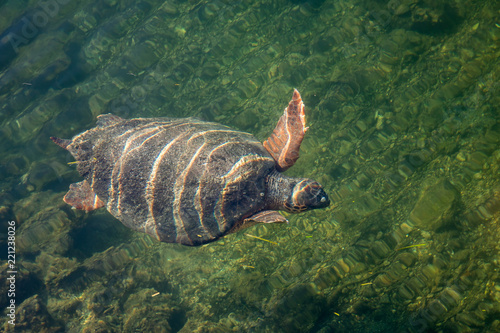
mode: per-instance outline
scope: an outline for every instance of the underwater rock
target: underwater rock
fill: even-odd
[[[463,20],[463,18],[456,7],[445,2],[440,2],[429,0],[419,1],[419,4],[411,8],[411,24],[410,28],[415,31],[426,34],[439,34],[453,32],[460,24]]]
[[[37,267],[41,272],[38,276],[42,276],[47,290],[51,290],[55,291],[59,289],[60,286],[57,285],[57,281],[59,280],[70,272],[74,271],[79,265],[75,258],[68,258],[50,254],[46,252],[42,252],[36,259],[36,263]]]
[[[103,320],[98,319],[93,317],[89,317],[85,322],[84,327],[82,327],[81,333],[103,333],[114,332],[111,328],[108,324],[108,323]]]
[[[325,307],[325,299],[318,292],[317,288],[312,284],[298,284],[288,289],[287,294],[282,297],[272,297],[266,305],[268,315],[276,316],[281,323],[281,328],[286,332],[302,332],[307,331],[318,318],[321,313],[321,309]]]
[[[71,171],[71,169],[68,169],[66,165],[54,160],[45,160],[43,161],[37,161],[31,164],[29,171],[22,177],[23,183],[28,187],[32,186],[35,190],[42,190],[49,184],[57,182],[57,181],[62,182],[64,176],[68,175]]]
[[[72,223],[66,213],[59,208],[50,206],[43,209],[37,206],[41,210],[25,220],[17,218],[21,221],[20,231],[17,237],[17,250],[21,253],[31,253],[43,250],[52,253],[65,253],[72,245],[72,238],[67,234],[72,226]],[[15,212],[17,217],[22,214]],[[60,200],[60,195],[55,197]]]
[[[33,295],[43,291],[43,284],[38,277],[40,275],[40,271],[37,266],[31,263],[22,261],[16,266],[17,274],[15,278],[16,289],[15,292],[15,298],[17,309],[19,311],[19,306],[24,300]],[[10,276],[7,260],[5,264],[0,266],[0,279],[5,282],[0,285],[0,308],[6,309],[9,304],[11,298],[8,298],[10,287],[9,279],[7,280]],[[4,318],[8,320],[8,317]]]
[[[143,43],[130,48],[126,55],[126,59],[130,62],[130,67],[136,70],[142,70],[156,63],[159,59],[161,54],[159,51],[159,46],[155,45],[153,41],[146,41]]]
[[[32,218],[43,209],[54,208],[61,208],[65,207],[64,203],[61,203],[61,199],[64,193],[55,193],[49,190],[50,191],[34,192],[22,199],[16,202],[13,207],[12,210],[16,220],[19,224],[17,225],[20,226]]]
[[[409,218],[411,221],[424,230],[435,230],[446,224],[447,220],[451,216],[453,204],[457,200],[459,196],[458,192],[450,182],[446,180],[441,180],[436,184],[431,186],[424,191],[411,212]]]
[[[165,306],[156,306],[152,307],[148,305],[141,304],[140,308],[133,308],[130,313],[125,319],[123,328],[125,332],[153,332],[168,333],[173,331],[168,321],[172,314],[172,310]]]
[[[246,109],[248,110],[244,110],[234,118],[234,122],[235,127],[241,130],[252,131],[256,128],[255,119],[258,119],[260,113],[256,110],[250,109]]]
[[[19,176],[27,171],[27,166],[28,168],[29,161],[24,154],[17,154],[7,158],[2,162],[0,170],[5,177],[14,176]]]
[[[390,0],[387,6],[395,15],[399,15],[398,16],[407,14],[417,1],[415,0]]]
[[[44,332],[48,333],[59,332],[64,332],[63,326],[59,323],[55,321],[53,317],[49,313],[46,308],[45,303],[40,296],[37,294],[25,300],[19,307],[16,312],[16,325],[14,326],[7,323],[4,325],[5,332]]]

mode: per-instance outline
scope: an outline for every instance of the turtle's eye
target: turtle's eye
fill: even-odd
[[[327,200],[327,198],[325,197],[321,197],[320,201],[321,203],[325,203]]]

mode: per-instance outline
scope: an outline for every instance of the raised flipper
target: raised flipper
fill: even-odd
[[[68,204],[72,206],[77,209],[84,210],[88,212],[102,207],[104,206],[104,202],[98,198],[87,181],[86,180],[76,183],[70,185],[70,189],[65,196],[63,200]]]
[[[278,123],[270,137],[263,143],[264,146],[276,161],[276,167],[279,172],[284,171],[293,165],[299,157],[299,153],[300,145],[308,128],[306,125],[304,107],[300,94],[295,88],[294,91],[293,96],[288,106],[285,110],[283,115],[279,119]]]
[[[286,218],[276,211],[269,210],[267,211],[262,211],[249,217],[241,222],[235,225],[228,233],[234,233],[254,225],[258,223],[278,223],[289,222]]]

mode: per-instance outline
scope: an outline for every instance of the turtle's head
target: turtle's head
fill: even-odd
[[[294,213],[296,213],[312,209],[323,208],[328,207],[330,203],[328,196],[319,183],[311,179],[300,179],[293,187],[292,193],[287,199],[284,205],[287,211]]]
[[[293,213],[297,213],[313,209],[329,207],[330,200],[320,184],[312,179],[288,177],[280,173],[275,170],[268,176],[267,180],[268,188],[266,200],[267,204],[266,209],[271,210],[283,210]]]

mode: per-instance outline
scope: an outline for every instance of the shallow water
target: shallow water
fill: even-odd
[[[90,332],[154,331],[173,332],[494,332],[500,331],[500,176],[500,86],[498,1],[491,0],[459,2],[420,0],[364,1],[224,1],[91,1],[49,0],[45,1],[7,1],[0,4],[0,186],[1,280],[0,307],[6,309],[0,323],[5,331]],[[310,128],[301,147],[301,157],[287,175],[309,177],[322,182],[333,203],[330,208],[288,216],[289,225],[258,225],[196,249],[157,241],[126,228],[103,209],[89,213],[73,210],[61,200],[71,183],[81,181],[69,154],[50,142],[49,136],[68,138],[94,126],[98,114],[111,113],[124,117],[196,117],[225,124],[266,140],[296,87],[302,93]],[[15,224],[15,264],[7,262],[9,224]],[[9,317],[11,300],[15,300],[14,316]]]

